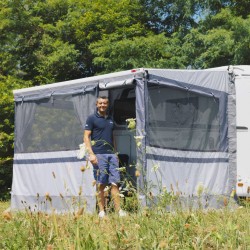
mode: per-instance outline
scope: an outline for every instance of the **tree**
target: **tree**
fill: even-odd
[[[206,68],[226,65],[249,64],[250,62],[249,56],[250,52],[250,18],[244,19],[241,17],[236,17],[229,8],[224,8],[221,12],[214,16],[208,17],[203,22],[197,29],[193,29],[185,36],[182,49],[184,54],[188,55],[190,65],[195,68]]]
[[[13,144],[14,136],[14,104],[12,90],[13,89],[30,86],[30,83],[22,81],[14,77],[9,76],[7,77],[0,76],[0,122],[1,120],[0,129],[0,199],[9,197],[9,189],[11,188],[12,174],[13,154],[14,148]]]
[[[3,188],[9,187],[10,167],[12,163],[13,151],[14,111],[12,89],[86,77],[102,73],[141,67],[185,68],[189,65],[194,68],[203,68],[234,64],[249,64],[250,40],[249,0],[186,0],[155,0],[109,0],[105,1],[99,0],[0,0],[0,123],[0,196]]]
[[[141,4],[144,6],[144,10],[147,15],[147,19],[144,20],[151,31],[152,30],[158,34],[164,32],[167,36],[171,36],[174,32],[180,32],[186,34],[190,28],[198,26],[195,19],[195,15],[197,14],[199,7],[196,0],[189,0],[185,1],[181,0],[160,0],[156,1],[148,0],[140,0]]]
[[[234,15],[239,16],[245,19],[249,16],[250,12],[249,14],[250,6],[250,1],[248,0],[232,0],[231,5],[232,13],[233,11]]]
[[[120,70],[135,68],[145,67],[160,68],[184,68],[185,66],[183,58],[179,53],[181,51],[176,44],[181,41],[178,38],[174,39],[165,38],[164,34],[156,35],[151,35],[144,37],[139,36],[129,39],[117,40],[110,38],[104,39],[92,44],[90,47],[92,52],[95,56],[93,63],[103,68],[105,70],[102,72],[109,72],[113,69]]]
[[[98,0],[96,1],[84,1],[77,6],[78,9],[82,9],[82,13],[79,17],[75,14],[71,21],[72,25],[75,30],[75,34],[77,42],[77,48],[81,53],[81,64],[88,69],[88,71],[94,74],[102,72],[107,69],[102,67],[105,65],[101,63],[93,63],[96,54],[93,54],[93,48],[99,47],[103,41],[106,45],[111,40],[110,46],[112,46],[117,41],[123,41],[137,37],[144,37],[148,32],[141,20],[143,19],[143,10],[138,1],[123,0],[119,1],[110,0],[106,1]],[[112,70],[118,70],[114,66]],[[110,47],[111,51],[116,48]]]

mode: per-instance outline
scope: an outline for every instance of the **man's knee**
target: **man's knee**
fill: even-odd
[[[104,191],[104,190],[107,185],[105,184],[99,184],[99,189],[100,191]]]

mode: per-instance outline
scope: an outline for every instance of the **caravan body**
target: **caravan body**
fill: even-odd
[[[208,207],[218,207],[225,197],[229,198],[236,185],[236,117],[234,72],[226,69],[206,71],[200,70],[138,69],[75,80],[18,90],[14,91],[15,101],[15,147],[11,206],[15,209],[30,208],[36,210],[49,211],[53,208],[60,212],[74,210],[84,205],[88,211],[94,211],[96,206],[96,188],[92,184],[93,179],[92,168],[84,157],[81,161],[76,157],[79,146],[82,142],[83,130],[87,116],[95,111],[95,103],[97,95],[108,95],[110,100],[110,110],[115,123],[115,135],[118,153],[124,157],[127,171],[126,176],[137,188],[142,204],[149,204],[152,197],[157,197],[165,190],[175,195],[181,196],[187,205],[194,204],[197,200]],[[136,126],[133,130],[128,129],[126,119],[136,119]],[[135,175],[135,168],[142,173],[138,179]],[[81,172],[82,164],[86,170]]]
[[[249,160],[250,148],[250,112],[247,111],[250,104],[250,66],[235,66],[234,69],[236,75],[235,78],[236,92],[236,96],[237,132],[237,185],[236,187],[237,195],[241,197],[250,197],[250,164]]]

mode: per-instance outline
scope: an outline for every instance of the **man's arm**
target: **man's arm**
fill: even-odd
[[[85,130],[84,133],[83,139],[85,144],[86,150],[89,155],[89,159],[90,161],[93,165],[97,165],[97,159],[92,149],[91,142],[91,135],[92,131],[90,130]]]

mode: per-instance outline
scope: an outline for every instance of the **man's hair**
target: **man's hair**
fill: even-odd
[[[108,97],[106,96],[100,96],[96,99],[98,100],[99,99],[104,99],[108,100]]]

